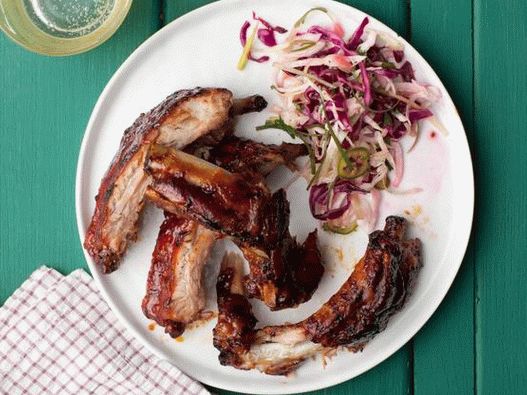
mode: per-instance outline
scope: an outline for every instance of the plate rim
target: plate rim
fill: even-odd
[[[406,331],[394,345],[365,363],[357,373],[348,374],[343,372],[319,381],[315,385],[305,386],[300,383],[285,385],[280,392],[252,388],[254,394],[280,394],[299,393],[327,388],[355,378],[376,366],[394,354],[418,333],[436,311],[450,289],[459,271],[468,247],[473,225],[475,198],[474,176],[472,156],[465,129],[454,102],[439,76],[428,62],[407,40],[381,21],[350,5],[331,0],[318,0],[318,2],[327,4],[328,8],[335,7],[346,7],[362,17],[367,17],[400,40],[406,48],[412,48],[418,60],[428,68],[439,83],[439,87],[447,94],[441,98],[456,111],[455,118],[461,127],[460,133],[463,144],[462,148],[469,167],[467,175],[469,179],[464,194],[470,213],[462,223],[462,228],[459,232],[463,237],[457,240],[455,252],[449,272],[449,278],[443,281],[440,291],[434,300],[429,302],[420,314],[421,318],[413,326],[408,326]],[[83,221],[81,204],[84,187],[83,174],[86,165],[85,160],[89,140],[95,134],[94,125],[103,105],[114,87],[124,75],[127,68],[143,55],[146,50],[164,35],[168,38],[171,30],[191,18],[199,18],[199,14],[205,13],[216,8],[220,9],[230,4],[240,3],[244,0],[220,0],[197,8],[177,18],[150,36],[136,48],[118,68],[108,82],[97,99],[84,132],[77,163],[75,186],[75,206],[77,227],[81,245],[85,259],[97,286],[103,297],[121,323],[142,345],[159,358],[173,364],[186,375],[204,384],[231,391],[240,391],[239,387],[231,384],[220,377],[195,379],[192,374],[168,359],[152,346],[148,340],[131,325],[111,298],[98,268],[83,246],[87,225]]]

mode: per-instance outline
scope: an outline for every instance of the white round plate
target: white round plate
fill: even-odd
[[[109,275],[102,275],[88,254],[84,254],[93,275],[109,305],[128,329],[157,355],[170,361],[190,376],[209,385],[234,391],[273,394],[301,392],[323,388],[353,378],[383,361],[407,342],[431,316],[447,292],[460,266],[467,244],[472,221],[474,191],[471,159],[463,127],[452,101],[434,71],[408,43],[400,39],[405,45],[406,55],[416,69],[417,79],[441,88],[443,99],[432,109],[445,130],[425,121],[421,126],[421,137],[415,149],[405,156],[405,177],[400,189],[423,188],[423,192],[411,195],[384,195],[379,226],[383,224],[385,215],[404,215],[411,221],[410,233],[423,241],[424,263],[415,291],[402,310],[391,319],[387,329],[374,338],[361,353],[341,351],[324,368],[320,359],[306,361],[293,377],[273,377],[254,371],[242,371],[220,365],[212,341],[213,320],[199,327],[185,332],[183,341],[178,342],[163,333],[162,328],[151,329],[140,308],[152,252],[162,215],[155,207],[147,207],[139,239],[129,250],[117,271]],[[123,132],[141,112],[146,112],[175,90],[198,86],[227,87],[238,97],[257,93],[262,94],[272,103],[276,97],[269,88],[272,82],[271,65],[250,63],[244,71],[237,71],[236,64],[241,50],[238,37],[240,27],[253,11],[273,23],[288,27],[309,8],[323,5],[337,15],[349,35],[366,15],[351,7],[328,0],[267,0],[229,0],[212,3],[172,22],[141,45],[117,71],[101,95],[92,113],[81,148],[76,181],[76,207],[79,233],[82,241],[94,209],[94,200],[100,181],[117,149]],[[253,305],[261,325],[297,321],[310,315],[335,292],[348,276],[367,246],[367,231],[361,230],[348,236],[339,236],[320,231],[320,245],[327,267],[319,288],[311,300],[298,308],[271,313],[257,301]],[[299,180],[287,191],[292,210],[291,231],[301,240],[318,225],[309,214],[305,181]],[[256,133],[254,127],[264,123],[268,113],[241,116],[236,126],[237,134],[269,143],[287,140],[282,132],[269,130]],[[209,308],[215,310],[214,274],[224,249],[233,247],[227,243],[218,243],[208,267]],[[285,169],[270,178],[272,186],[284,185],[292,175]],[[371,27],[396,35],[391,29],[370,17]],[[311,21],[325,23],[324,15],[313,15]]]

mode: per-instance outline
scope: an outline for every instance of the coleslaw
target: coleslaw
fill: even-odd
[[[280,104],[273,109],[274,115],[256,129],[279,129],[304,143],[309,153],[309,161],[303,172],[308,180],[309,204],[312,215],[323,222],[324,229],[345,235],[364,225],[371,229],[376,226],[382,189],[396,194],[404,174],[404,155],[400,140],[407,137],[415,139],[410,149],[414,147],[419,135],[419,121],[433,116],[430,106],[442,97],[437,87],[416,81],[413,67],[405,57],[403,44],[387,34],[368,27],[369,21],[366,17],[350,36],[346,37],[345,29],[330,11],[321,7],[308,10],[289,30],[271,24],[253,13],[252,20],[244,23],[240,32],[240,40],[244,49],[237,67],[242,70],[248,61],[271,62],[276,73],[272,87],[280,99]],[[307,25],[308,17],[315,12],[323,13],[328,16],[329,26]],[[262,44],[261,49],[255,49],[255,41]],[[252,25],[252,29],[248,40],[247,36]]]

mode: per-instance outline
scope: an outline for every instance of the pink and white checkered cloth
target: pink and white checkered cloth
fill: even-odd
[[[134,339],[116,319],[94,285],[93,279],[82,270],[78,270],[65,277],[53,269],[42,267],[33,273],[0,309],[0,394],[186,394],[205,395],[209,393],[202,385],[192,380],[168,362],[158,359]]]

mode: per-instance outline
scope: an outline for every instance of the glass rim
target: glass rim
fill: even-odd
[[[122,1],[123,7],[117,10],[117,15],[111,24],[102,23],[101,26],[86,35],[74,38],[59,38],[49,35],[50,41],[58,44],[54,51],[50,51],[54,48],[51,44],[48,48],[30,46],[26,41],[18,39],[16,31],[9,23],[5,17],[5,13],[0,1],[0,30],[13,42],[23,48],[31,52],[51,57],[66,57],[87,52],[101,45],[113,36],[120,27],[126,18],[130,10],[133,0],[116,0],[116,5]],[[66,47],[66,49],[61,50],[60,44],[72,44]],[[100,36],[96,37],[101,31],[104,30]],[[90,36],[95,38],[91,41],[89,40]],[[76,47],[74,45],[81,43]]]

